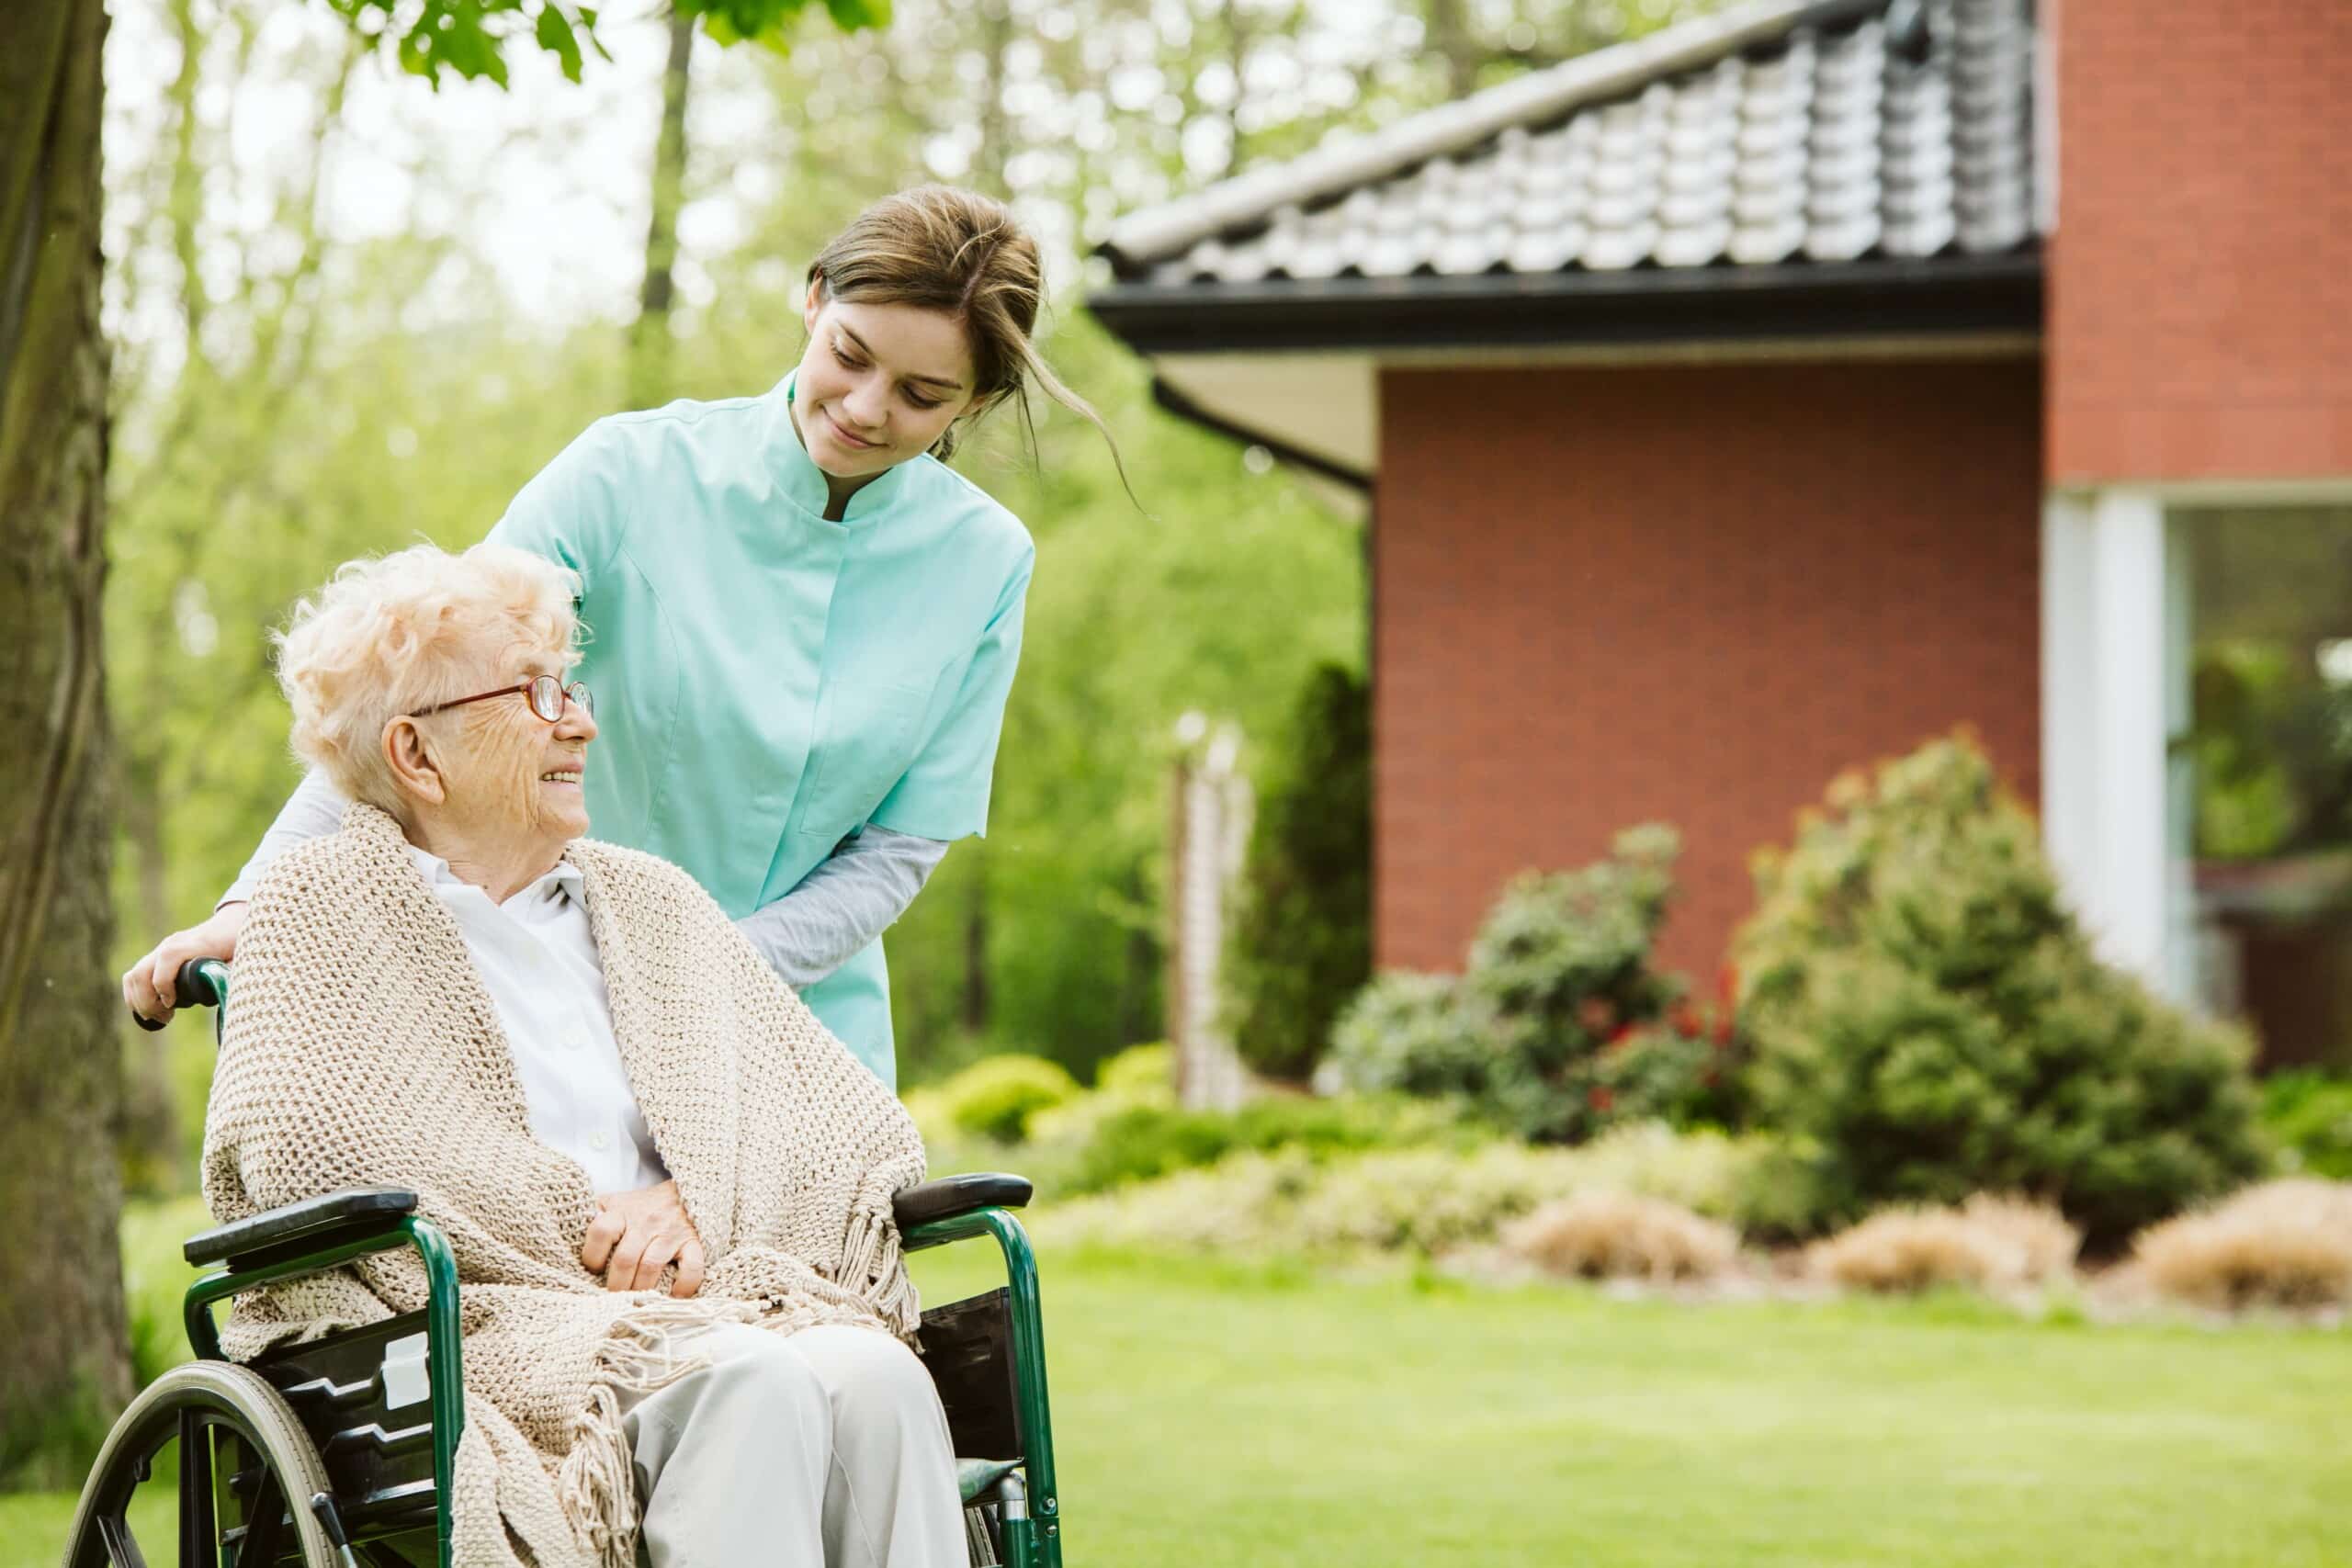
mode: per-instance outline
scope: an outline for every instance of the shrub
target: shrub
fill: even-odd
[[[2279,1153],[2280,1163],[2290,1170],[2338,1180],[2352,1179],[2352,1080],[2308,1070],[2273,1075],[2263,1086],[2263,1124]]]
[[[2205,1304],[2233,1308],[2259,1304],[2311,1306],[2352,1303],[2352,1185],[2295,1178],[2251,1188],[2209,1212],[2180,1216],[2145,1231],[2135,1242],[2134,1253],[2154,1286],[2167,1294]]]
[[[1026,1122],[1027,1140],[1076,1152],[1092,1141],[1105,1123],[1128,1111],[1142,1108],[1171,1108],[1176,1104],[1171,1049],[1162,1043],[1130,1047],[1097,1064],[1095,1087],[1060,1104],[1034,1113]]]
[[[1989,761],[1968,739],[1955,737],[1831,786],[1825,809],[1804,817],[1793,849],[1758,856],[1758,908],[1736,939],[1743,1030],[1757,1052],[1748,1082],[1757,1118],[1812,1152],[1815,1227],[1891,1202],[1952,1202],[1977,1190],[2027,1192],[2053,1201],[2100,1246],[2258,1170],[2244,1034],[2190,1018],[2097,961],[2062,906],[2030,817],[1997,785]]]
[[[1232,1111],[1180,1110],[1170,1106],[1134,1106],[1097,1123],[1064,1189],[1075,1194],[1094,1191],[1213,1164],[1235,1152],[1297,1148],[1317,1158],[1334,1153],[1427,1144],[1455,1127],[1455,1120],[1442,1110],[1402,1099],[1347,1098],[1325,1100],[1284,1097],[1256,1100]]]
[[[1809,1271],[1844,1286],[1884,1292],[1914,1292],[1936,1286],[2001,1287],[2044,1282],[2067,1273],[2076,1255],[2081,1236],[2057,1212],[2044,1205],[1978,1196],[1959,1207],[1886,1209],[1807,1251]]]
[[[1554,1273],[1589,1278],[1630,1278],[1659,1281],[1710,1279],[1724,1271],[1737,1257],[1738,1238],[1731,1229],[1666,1201],[1621,1192],[1591,1191],[1549,1203],[1503,1230],[1503,1245],[1509,1252]]]
[[[1402,1250],[1433,1254],[1494,1241],[1500,1226],[1553,1201],[1589,1190],[1633,1191],[1721,1218],[1759,1149],[1755,1144],[1710,1134],[1682,1139],[1663,1127],[1625,1127],[1577,1149],[1534,1148],[1513,1143],[1489,1144],[1466,1152],[1441,1145],[1315,1157],[1301,1147],[1235,1154],[1216,1165],[1074,1201],[1038,1216],[1039,1230],[1055,1240],[1176,1250],[1283,1255]]]
[[[1343,1080],[1360,1089],[1461,1097],[1508,1132],[1541,1142],[1574,1142],[1589,1136],[1613,1120],[1615,1091],[1599,1064],[1602,1046],[1659,1019],[1680,987],[1648,966],[1650,945],[1664,916],[1679,840],[1670,829],[1652,825],[1620,833],[1608,858],[1575,872],[1521,876],[1510,885],[1473,942],[1464,977],[1387,974],[1370,985],[1346,1010],[1333,1033]]]
[[[1095,1093],[1141,1100],[1163,1098],[1172,1099],[1174,1077],[1173,1049],[1163,1042],[1130,1046],[1100,1062],[1096,1068]]]
[[[1082,1090],[1066,1069],[1057,1063],[1032,1055],[1010,1054],[983,1059],[929,1089],[925,1094],[950,1125],[963,1134],[1011,1143],[1025,1137],[1030,1117],[1077,1098]]]
[[[1368,685],[1359,674],[1328,663],[1313,672],[1302,694],[1290,732],[1291,750],[1262,794],[1245,866],[1242,896],[1227,961],[1235,1045],[1249,1065],[1271,1077],[1304,1082],[1324,1052],[1334,1018],[1371,974],[1371,756]]]
[[[1602,1047],[1595,1072],[1601,1097],[1598,1108],[1606,1117],[1660,1122],[1681,1128],[1737,1126],[1745,1121],[1744,1081],[1746,1053],[1730,1008],[1699,1008],[1677,1002],[1663,1021],[1625,1028]]]
[[[1487,1081],[1495,1047],[1487,1029],[1454,976],[1393,970],[1376,976],[1348,1006],[1335,1024],[1331,1042],[1342,1081],[1356,1089],[1374,1092],[1392,1090],[1422,1097],[1458,1095],[1475,1099]]]

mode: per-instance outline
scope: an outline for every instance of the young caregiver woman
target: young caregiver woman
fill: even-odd
[[[587,640],[576,675],[592,691],[604,739],[582,781],[594,836],[670,859],[695,876],[823,1022],[888,1084],[896,1078],[882,932],[908,907],[956,838],[983,832],[1001,719],[1016,663],[1035,549],[1020,520],[942,463],[963,425],[1031,382],[1101,425],[1040,360],[1030,342],[1043,286],[1037,246],[993,200],[933,186],[888,197],[863,213],[811,263],[805,317],[809,340],[798,367],[767,395],[622,414],[596,422],[521,491],[489,537],[555,558],[577,573]],[[187,957],[232,955],[254,878],[284,848],[337,829],[345,804],[315,773],[298,789],[209,920],[167,939],[124,976],[125,999],[150,1020],[170,1017],[173,976]]]

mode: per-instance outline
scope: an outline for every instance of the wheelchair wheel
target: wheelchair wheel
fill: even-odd
[[[334,1568],[338,1556],[309,1502],[330,1486],[314,1444],[279,1393],[257,1374],[232,1362],[196,1361],[172,1369],[137,1396],[109,1433],[83,1490],[69,1535],[64,1568],[141,1568],[146,1560],[127,1517],[132,1498],[152,1474],[156,1456],[175,1439],[179,1444],[178,1551],[175,1560],[187,1568],[220,1562],[222,1543],[233,1538],[235,1562],[266,1564],[291,1558],[308,1568]],[[225,1484],[215,1486],[216,1465]]]

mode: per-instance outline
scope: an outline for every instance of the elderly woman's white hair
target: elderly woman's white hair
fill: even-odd
[[[345,795],[398,813],[400,800],[382,750],[381,733],[392,718],[493,685],[514,660],[533,654],[552,656],[566,669],[575,660],[577,574],[537,555],[505,546],[482,542],[456,556],[429,544],[345,564],[319,592],[297,604],[284,630],[276,634],[279,682],[293,712],[291,744],[300,758],[320,769]]]

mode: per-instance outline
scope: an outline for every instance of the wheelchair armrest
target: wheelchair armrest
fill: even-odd
[[[901,1230],[928,1222],[953,1217],[989,1207],[1018,1208],[1027,1204],[1035,1190],[1029,1179],[1004,1173],[973,1173],[930,1180],[900,1190],[894,1198],[895,1218]]]
[[[184,1257],[194,1267],[225,1262],[233,1267],[263,1252],[274,1257],[320,1248],[351,1237],[382,1231],[417,1208],[417,1194],[410,1190],[388,1187],[355,1187],[305,1200],[200,1233],[184,1243]]]

